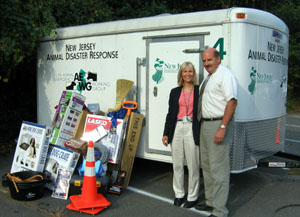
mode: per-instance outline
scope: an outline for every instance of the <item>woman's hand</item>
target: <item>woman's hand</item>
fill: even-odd
[[[162,141],[163,143],[167,148],[168,144],[168,136],[163,136]]]

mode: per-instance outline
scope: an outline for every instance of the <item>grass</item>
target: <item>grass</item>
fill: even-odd
[[[42,212],[45,216],[50,217],[63,217],[67,216],[65,215],[65,211],[62,207],[62,209],[57,208],[55,211],[51,211],[45,210],[47,211],[43,210]]]
[[[25,205],[30,208],[36,210],[41,213],[41,216],[50,217],[66,217],[66,213],[64,208],[56,208],[56,210],[50,210],[46,208],[41,208],[39,207],[35,204],[28,202],[26,202]]]

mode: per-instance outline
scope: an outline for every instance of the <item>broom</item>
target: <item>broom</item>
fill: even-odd
[[[129,80],[123,79],[118,79],[117,82],[117,87],[116,92],[117,90],[116,97],[116,101],[114,109],[115,111],[119,111],[121,108],[122,102],[125,98],[132,87],[134,82]]]

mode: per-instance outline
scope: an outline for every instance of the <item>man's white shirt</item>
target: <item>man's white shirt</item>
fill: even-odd
[[[238,83],[236,78],[231,70],[224,65],[220,64],[215,72],[211,74],[211,75],[206,85],[202,98],[202,117],[207,118],[214,118],[223,117],[225,109],[227,102],[233,98],[237,99],[238,87]],[[202,82],[201,86],[204,83]]]

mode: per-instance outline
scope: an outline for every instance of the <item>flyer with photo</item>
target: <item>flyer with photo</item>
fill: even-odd
[[[48,183],[46,183],[46,187],[51,190],[54,190],[56,181],[57,179],[59,169],[64,169],[71,172],[71,176],[72,175],[74,171],[80,156],[80,154],[72,150],[67,149],[59,146],[51,145],[50,144],[48,153],[44,172],[48,175],[50,180],[52,180]]]
[[[26,171],[28,170],[41,172],[44,170],[51,133],[51,128],[47,127],[48,126],[41,125],[34,123],[23,121],[21,127],[16,147],[13,161],[11,169],[11,173],[22,171]]]
[[[68,196],[69,189],[70,185],[70,182],[72,175],[71,171],[69,171],[65,169],[59,169],[58,172],[57,178],[55,183],[53,192],[52,193],[52,197],[56,198],[61,199],[67,200]]]

